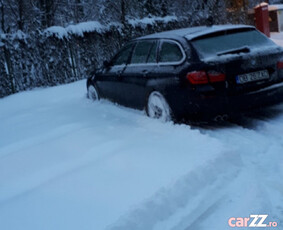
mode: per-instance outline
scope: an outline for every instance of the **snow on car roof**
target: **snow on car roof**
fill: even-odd
[[[162,32],[144,36],[137,39],[143,39],[164,38],[174,38],[183,37],[189,40],[191,40],[204,35],[210,34],[216,32],[231,30],[238,29],[248,29],[246,28],[254,29],[254,27],[253,26],[241,25],[215,25],[211,26],[203,26],[187,28]]]

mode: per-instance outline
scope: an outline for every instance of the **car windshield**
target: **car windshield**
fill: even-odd
[[[215,35],[198,39],[192,41],[192,44],[198,52],[202,58],[206,58],[225,55],[234,54],[247,53],[254,50],[260,50],[264,47],[276,46],[270,39],[269,39],[259,32],[255,30],[251,30],[247,31],[243,31],[234,33],[227,34]]]

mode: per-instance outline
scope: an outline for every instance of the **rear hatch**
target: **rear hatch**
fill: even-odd
[[[283,79],[278,68],[278,63],[282,58],[282,49],[264,35],[252,28],[245,28],[241,30],[223,31],[206,35],[196,38],[191,41],[192,46],[195,48],[200,60],[200,65],[206,72],[213,71],[225,74],[226,78],[225,84],[219,82],[212,85],[217,88],[225,88],[229,94],[236,94],[254,91],[268,86],[283,80]]]

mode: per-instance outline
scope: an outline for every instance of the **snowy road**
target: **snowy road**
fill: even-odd
[[[146,230],[204,230],[211,229],[224,230],[229,229],[228,222],[229,217],[248,217],[252,214],[269,214],[268,221],[278,221],[278,230],[283,228],[283,105],[277,107],[255,117],[247,117],[237,125],[229,125],[222,127],[201,128],[182,125],[164,124],[146,117],[142,112],[116,106],[106,101],[94,103],[85,98],[85,80],[68,85],[20,93],[0,100],[0,230],[49,230],[53,229],[84,230],[133,230],[137,229]]]

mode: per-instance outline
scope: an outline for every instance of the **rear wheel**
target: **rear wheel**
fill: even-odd
[[[88,98],[94,101],[96,101],[100,99],[98,91],[96,87],[97,86],[91,85],[89,85],[88,88],[88,95],[87,93]]]
[[[171,121],[172,119],[172,113],[170,107],[167,102],[163,95],[160,92],[156,91],[152,91],[148,98],[146,110],[148,116],[155,119],[158,119],[164,122]]]

